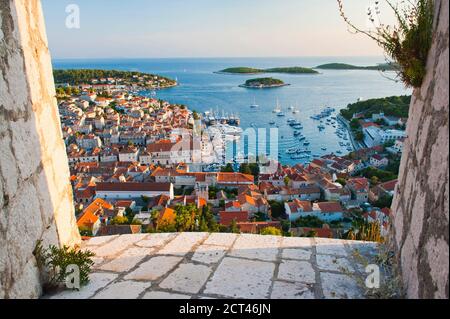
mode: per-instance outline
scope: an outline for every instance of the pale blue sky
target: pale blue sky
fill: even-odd
[[[336,0],[158,0],[42,0],[51,52],[54,58],[103,58],[124,57],[128,58],[147,57],[265,57],[288,56],[381,56],[382,52],[374,43],[363,36],[350,34],[338,11]],[[366,26],[366,8],[375,1],[369,0],[344,0],[348,14],[356,24]],[[66,15],[65,9],[68,4],[76,4],[80,7],[81,29],[67,29],[65,25]]]

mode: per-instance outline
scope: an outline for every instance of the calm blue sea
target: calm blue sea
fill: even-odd
[[[216,74],[212,72],[229,67],[244,66],[260,68],[298,66],[311,67],[326,63],[339,62],[361,65],[372,65],[385,62],[382,57],[300,57],[298,58],[178,58],[156,59],[125,59],[53,60],[54,68],[93,68],[127,70],[154,73],[178,79],[180,86],[159,91],[155,97],[175,103],[185,104],[192,110],[203,112],[211,109],[239,114],[242,128],[249,128],[254,123],[258,127],[270,127],[269,122],[273,120],[279,125],[279,146],[282,163],[293,164],[303,160],[293,160],[284,152],[288,148],[301,145],[297,139],[293,137],[293,130],[286,122],[289,117],[299,119],[303,125],[303,134],[311,144],[309,148],[313,154],[326,154],[340,150],[347,152],[338,145],[340,140],[335,134],[335,128],[327,125],[325,130],[319,133],[318,122],[309,118],[328,105],[339,110],[354,102],[359,98],[368,99],[396,95],[411,94],[410,90],[405,89],[402,83],[397,83],[387,78],[377,71],[347,70],[321,70],[319,75],[303,75],[271,74],[270,76],[278,78],[292,85],[280,88],[259,90],[240,88],[240,84],[256,76]],[[272,112],[278,99],[287,117],[278,117]],[[300,113],[294,115],[287,108],[291,105],[298,105]],[[258,109],[250,109],[255,100],[259,107]],[[394,73],[388,75],[394,78]],[[321,148],[326,147],[326,152]]]

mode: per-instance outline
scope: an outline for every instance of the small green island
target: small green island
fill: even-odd
[[[259,89],[266,88],[274,88],[281,87],[289,85],[279,79],[276,79],[268,77],[266,78],[258,78],[247,80],[244,84],[240,85],[240,87],[247,88],[255,88]]]
[[[252,68],[248,67],[232,67],[214,73],[223,74],[243,74],[248,75],[253,74],[274,73],[297,74],[316,74],[320,72],[310,68],[300,67],[281,67],[265,69]]]
[[[367,70],[388,71],[394,71],[398,69],[396,64],[392,63],[386,63],[380,64],[373,66],[358,66],[349,64],[341,63],[330,63],[326,64],[320,65],[314,68],[316,69],[333,70]]]

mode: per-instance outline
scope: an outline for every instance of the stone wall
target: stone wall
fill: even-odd
[[[0,0],[0,93],[0,268],[0,298],[35,298],[41,294],[41,285],[35,259],[32,253],[38,240],[42,239],[45,246],[52,244],[64,244],[73,245],[80,241],[75,220],[66,154],[59,122],[51,64],[40,0]]]
[[[409,298],[449,298],[449,208],[448,204],[449,192],[449,95],[448,91],[449,79],[449,1],[435,0],[435,31],[432,48],[429,54],[426,77],[421,88],[414,91],[407,130],[408,137],[405,144],[398,185],[393,205],[394,224],[392,238],[392,242],[396,249],[406,291]]]

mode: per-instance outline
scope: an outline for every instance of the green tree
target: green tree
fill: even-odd
[[[335,181],[338,183],[342,185],[343,186],[347,185],[346,184],[346,180],[343,178],[339,178]]]
[[[250,164],[244,163],[243,162],[240,166],[240,170],[239,168],[240,173],[245,174],[252,175],[252,171],[249,165]]]
[[[276,219],[280,218],[284,218],[286,214],[285,211],[285,207],[283,202],[273,201],[269,201],[269,204],[271,208],[271,214],[272,218]]]
[[[228,163],[226,166],[222,167],[221,172],[228,172],[233,173],[234,171],[233,167],[231,163]]]
[[[130,222],[128,218],[124,216],[115,216],[111,221],[111,225],[126,225],[130,224]]]

